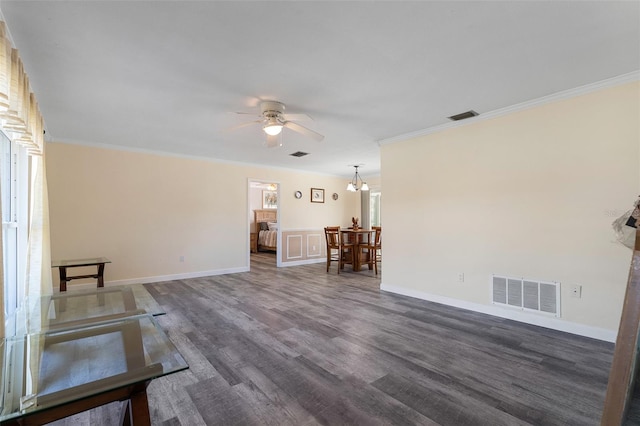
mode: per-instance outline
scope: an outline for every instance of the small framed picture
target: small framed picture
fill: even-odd
[[[315,188],[311,188],[311,202],[320,203],[324,203],[324,189]]]
[[[263,209],[275,209],[278,207],[277,192],[278,191],[264,190],[262,191],[263,205]]]

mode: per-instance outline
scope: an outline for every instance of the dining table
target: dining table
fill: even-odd
[[[368,255],[363,256],[360,249],[360,245],[369,241],[374,230],[370,229],[358,228],[357,229],[351,228],[343,228],[339,231],[344,234],[342,238],[352,244],[353,244],[352,267],[353,271],[356,272],[360,271],[363,264],[368,262]]]

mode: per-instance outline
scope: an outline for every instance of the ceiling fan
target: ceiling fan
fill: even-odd
[[[307,120],[313,120],[307,114],[284,114],[285,106],[283,103],[275,101],[264,101],[260,103],[260,119],[240,124],[232,129],[237,129],[251,125],[260,124],[266,135],[266,147],[273,147],[281,146],[281,133],[283,128],[289,129],[318,141],[322,141],[324,136],[308,128],[296,123],[296,121]],[[237,114],[252,114],[248,113],[238,112]]]

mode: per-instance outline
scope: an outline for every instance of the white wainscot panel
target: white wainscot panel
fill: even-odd
[[[322,254],[322,243],[323,243],[321,234],[307,234],[307,258],[320,257]]]
[[[303,251],[302,250],[302,235],[287,235],[287,259],[298,259],[302,258]]]

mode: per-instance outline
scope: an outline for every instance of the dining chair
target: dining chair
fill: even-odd
[[[380,226],[372,226],[371,228],[374,232],[374,237],[372,242],[371,239],[368,243],[360,245],[361,254],[366,249],[367,256],[367,261],[370,270],[373,265],[373,267],[377,276],[378,272],[378,263],[381,263],[382,256],[381,237],[381,232],[382,230]]]
[[[338,261],[338,274],[340,271],[340,260],[341,256],[340,245],[340,227],[324,227],[326,242],[327,266],[327,271],[328,273],[332,261]]]

